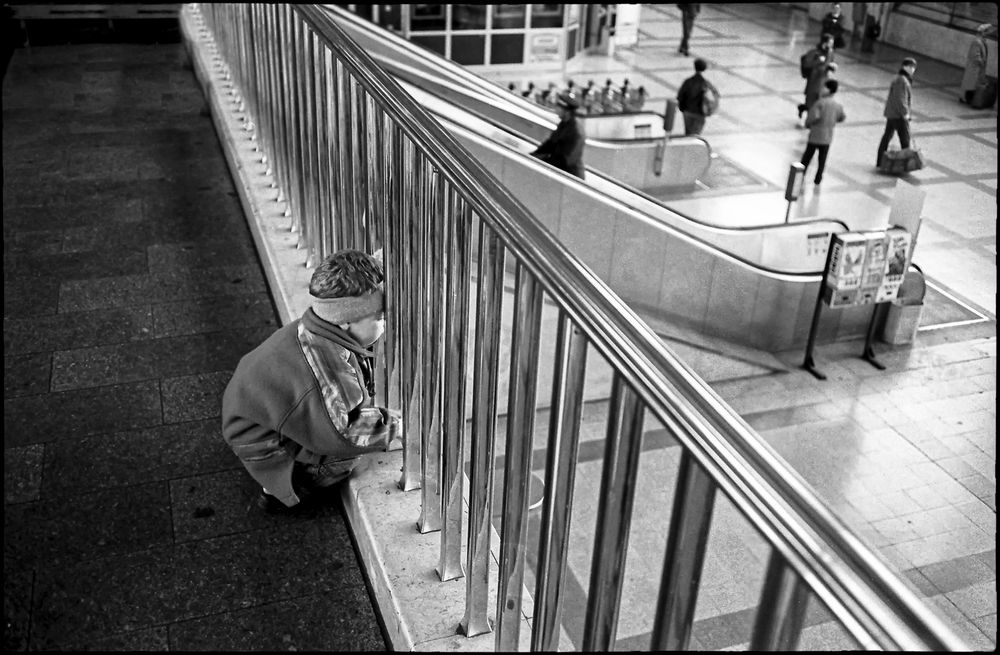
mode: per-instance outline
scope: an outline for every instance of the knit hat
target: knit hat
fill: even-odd
[[[915,59],[911,57],[908,57],[903,60],[902,65],[903,66],[912,66],[916,67],[917,63]]]
[[[369,317],[384,311],[384,294],[382,290],[375,290],[359,296],[332,298],[318,298],[311,295],[312,307],[313,311],[321,318],[331,323],[338,324],[351,323],[363,318]]]

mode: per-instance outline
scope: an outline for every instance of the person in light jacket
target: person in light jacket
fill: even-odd
[[[917,66],[916,59],[906,57],[903,62],[901,68],[891,84],[883,114],[886,119],[886,126],[878,148],[876,167],[881,164],[882,155],[885,153],[894,134],[898,134],[901,148],[906,149],[910,147],[910,126],[912,95],[912,79]]]
[[[806,149],[801,160],[804,169],[803,176],[810,165],[814,153],[819,152],[818,167],[814,180],[816,186],[821,183],[830,146],[832,142],[835,124],[845,121],[846,115],[842,106],[834,97],[839,87],[838,81],[832,79],[825,82],[825,91],[823,96],[812,105],[806,120],[806,126],[810,130]]]
[[[982,24],[977,29],[976,37],[971,44],[967,55],[965,68],[961,86],[962,94],[959,101],[967,104],[971,102],[976,89],[985,79],[988,54],[988,47],[984,37],[991,32],[993,28],[991,24]]]

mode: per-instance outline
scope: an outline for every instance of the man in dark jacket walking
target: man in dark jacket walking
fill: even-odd
[[[584,175],[583,153],[586,137],[582,126],[576,118],[576,113],[579,107],[579,102],[574,98],[563,95],[556,100],[556,109],[560,117],[560,122],[550,136],[530,154],[557,168],[583,179]]]
[[[684,81],[678,91],[677,98],[678,109],[683,113],[686,136],[702,134],[706,119],[704,103],[706,89],[719,98],[718,90],[701,74],[707,69],[707,63],[699,57],[694,63],[695,74]]]
[[[915,59],[907,57],[903,60],[901,68],[891,84],[885,106],[883,114],[886,119],[886,126],[878,148],[876,167],[880,165],[883,156],[894,134],[898,134],[900,145],[903,150],[909,148],[911,139],[909,125],[911,114],[912,92],[912,79],[917,66]]]

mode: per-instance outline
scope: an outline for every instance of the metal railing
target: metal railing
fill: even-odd
[[[311,265],[327,253],[342,247],[383,248],[386,273],[387,319],[385,363],[391,402],[404,416],[403,490],[422,489],[421,532],[441,530],[439,571],[442,581],[466,575],[466,610],[460,626],[470,636],[491,630],[487,614],[491,511],[500,361],[509,361],[496,635],[497,650],[515,650],[519,638],[538,360],[543,296],[557,307],[558,316],[531,649],[550,650],[557,646],[580,431],[584,371],[588,348],[598,351],[614,370],[583,639],[585,650],[610,650],[614,645],[645,414],[657,418],[682,447],[651,644],[652,649],[682,649],[688,646],[715,494],[720,490],[769,543],[771,551],[750,649],[793,648],[801,634],[807,597],[817,597],[862,648],[962,650],[967,647],[880,560],[850,532],[761,438],[608,289],[476,162],[329,19],[333,9],[310,5],[213,3],[189,6],[211,35],[278,184]],[[461,562],[464,442],[470,327],[474,327],[467,558]],[[501,353],[501,306],[507,257],[515,267],[510,351]],[[473,271],[476,276],[474,326],[470,317]]]

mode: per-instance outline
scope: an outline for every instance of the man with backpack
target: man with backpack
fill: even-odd
[[[826,66],[834,62],[834,38],[831,34],[823,33],[819,42],[815,48],[805,53],[800,59],[800,73],[803,79],[807,80],[806,86],[804,90],[805,102],[798,105],[798,117],[801,122],[803,114],[809,110],[811,92],[818,94],[818,89],[822,88],[824,80],[813,80],[813,73],[818,70],[825,72]]]
[[[718,106],[720,95],[718,91],[702,74],[707,68],[707,62],[701,58],[697,58],[694,63],[695,74],[684,81],[677,94],[677,101],[678,109],[683,113],[685,128],[685,136],[699,135],[704,127],[706,118],[714,113]]]

